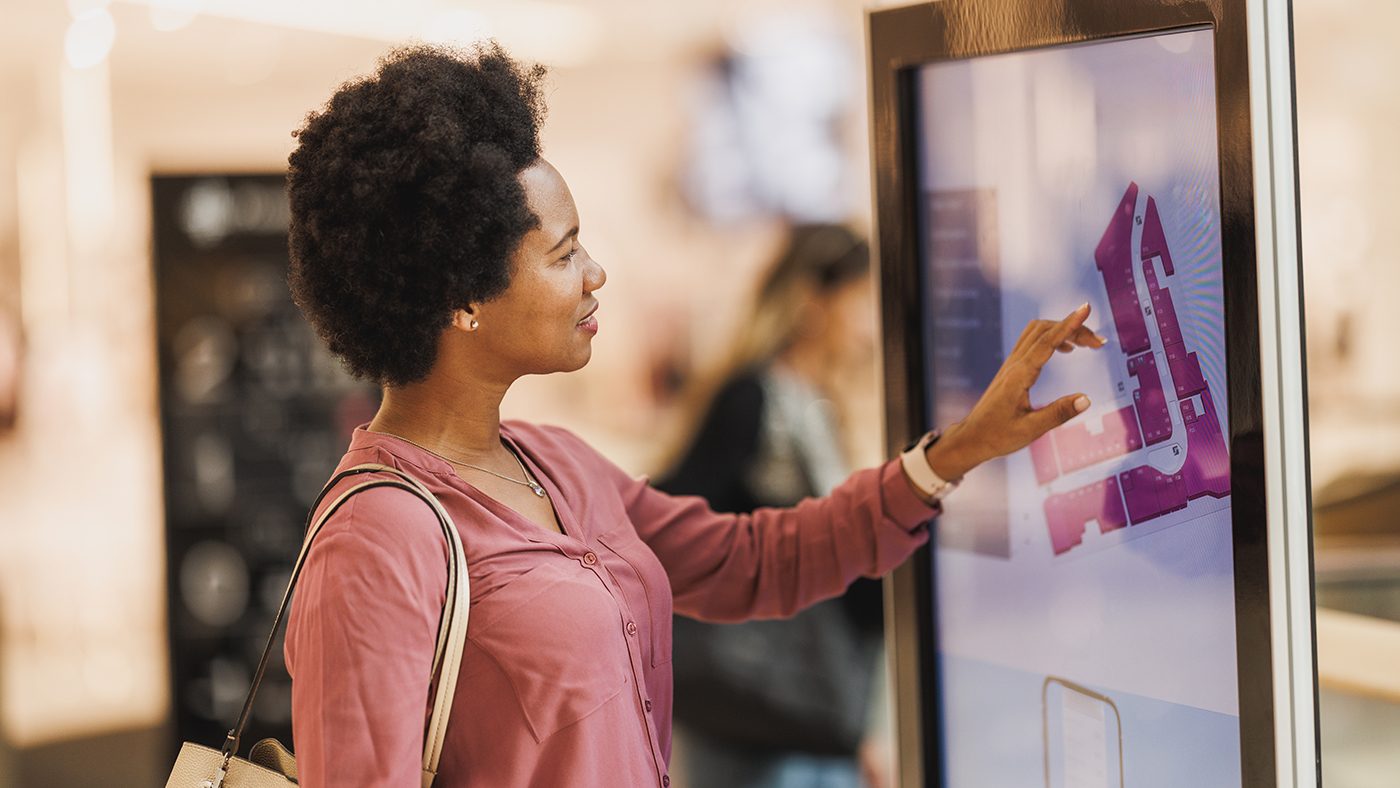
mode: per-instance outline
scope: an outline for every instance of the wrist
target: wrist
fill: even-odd
[[[940,478],[950,481],[959,481],[970,471],[982,462],[975,454],[974,447],[968,445],[963,434],[964,423],[958,422],[950,426],[942,432],[941,437],[925,450],[925,457],[930,467]]]
[[[925,504],[929,506],[934,506],[938,504],[938,499],[929,496],[929,495],[910,474],[908,467],[901,463],[901,472],[911,491]]]

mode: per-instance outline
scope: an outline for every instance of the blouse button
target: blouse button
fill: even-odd
[[[663,775],[662,782],[663,788],[669,788],[670,782],[669,775]]]
[[[591,551],[586,553],[583,557],[584,563],[591,566],[596,564],[598,559],[596,553]]]
[[[650,712],[652,711],[652,703],[649,699],[644,701],[644,705],[645,711]]]
[[[637,625],[633,622],[629,621],[626,626],[626,630],[629,636],[636,636],[638,630]]]

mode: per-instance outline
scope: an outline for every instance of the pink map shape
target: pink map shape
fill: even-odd
[[[1150,340],[1140,305],[1132,268],[1131,239],[1138,188],[1135,183],[1131,183],[1114,214],[1094,253],[1096,265],[1104,278],[1109,298],[1109,304],[1122,351],[1130,356],[1150,349]]]
[[[1044,506],[1053,551],[1058,555],[1080,544],[1088,520],[1096,520],[1104,532],[1147,521],[1186,507],[1189,501],[1206,496],[1222,499],[1230,494],[1228,446],[1196,352],[1188,352],[1169,288],[1162,287],[1153,260],[1160,259],[1165,276],[1175,275],[1174,265],[1154,197],[1147,198],[1140,254],[1150,301],[1148,312],[1156,321],[1183,421],[1187,455],[1179,472],[1165,473],[1145,464],[1063,494],[1048,496]],[[1155,355],[1150,353],[1151,341],[1134,279],[1131,237],[1139,186],[1130,182],[1095,251],[1095,263],[1102,276],[1129,374],[1138,380],[1133,404],[1104,417],[1104,431],[1095,436],[1081,423],[1064,426],[1031,447],[1037,480],[1043,485],[1059,476],[1140,448],[1167,440],[1172,434],[1171,416]],[[1191,398],[1200,395],[1200,407]]]
[[[1051,537],[1052,549],[1058,556],[1081,543],[1088,520],[1097,521],[1101,534],[1125,527],[1128,523],[1117,477],[1109,477],[1069,492],[1053,495],[1046,499],[1044,508]]]
[[[1190,397],[1205,388],[1206,383],[1196,354],[1187,351],[1170,291],[1160,287],[1155,267],[1144,259],[1144,276],[1149,292],[1154,312],[1178,398]]]
[[[1134,392],[1134,402],[1146,445],[1150,446],[1162,442],[1171,436],[1173,429],[1170,413],[1162,386],[1161,377],[1156,364],[1155,354],[1146,353],[1129,359],[1127,367],[1130,374],[1138,379],[1138,388]]]
[[[1143,465],[1124,472],[1118,476],[1126,501],[1128,515],[1134,525],[1186,507],[1188,499],[1183,473],[1165,474],[1150,466]]]
[[[1189,499],[1207,496],[1219,499],[1228,496],[1230,492],[1230,460],[1223,431],[1219,423],[1211,394],[1208,388],[1201,392],[1203,410],[1198,413],[1192,401],[1187,399],[1180,403],[1187,437],[1187,459],[1182,469]]]
[[[1102,431],[1096,434],[1090,432],[1088,425],[1081,420],[1056,429],[1052,434],[1061,472],[1069,473],[1142,448],[1143,438],[1131,405],[1102,416]]]
[[[1059,471],[1052,436],[1048,433],[1030,444],[1030,454],[1038,484],[1043,485],[1048,483],[1059,476]]]
[[[1166,275],[1174,275],[1174,267],[1156,203],[1154,197],[1148,197],[1143,231],[1140,258],[1145,261],[1157,256],[1161,257]]]

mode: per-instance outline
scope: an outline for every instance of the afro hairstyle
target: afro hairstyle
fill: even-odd
[[[290,158],[287,185],[291,213],[289,282],[293,298],[318,334],[354,375],[388,387],[424,379],[435,361],[440,333],[450,325],[454,310],[499,296],[509,285],[510,257],[523,237],[540,222],[530,209],[517,175],[540,157],[539,131],[545,113],[541,92],[545,68],[521,66],[494,41],[466,50],[421,45],[396,50],[383,57],[374,74],[341,85],[324,107],[307,115]]]

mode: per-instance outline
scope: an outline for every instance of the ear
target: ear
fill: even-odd
[[[478,309],[472,304],[460,309],[454,310],[452,318],[452,327],[456,329],[469,332],[473,332],[479,329],[480,325]]]

